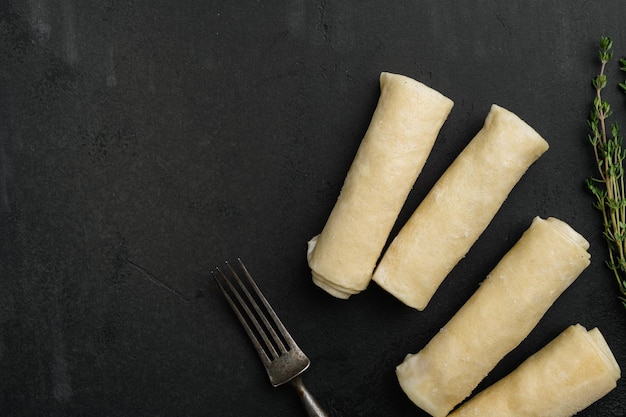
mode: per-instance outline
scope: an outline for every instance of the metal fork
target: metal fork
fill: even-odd
[[[242,261],[238,257],[238,263],[241,271],[246,278],[247,284],[242,280],[236,270],[230,263],[226,262],[227,274],[218,267],[211,273],[221,291],[237,316],[256,349],[269,377],[271,384],[275,387],[288,383],[294,386],[307,412],[310,417],[328,417],[328,415],[304,385],[300,375],[310,366],[310,360],[297,345],[252,278]]]

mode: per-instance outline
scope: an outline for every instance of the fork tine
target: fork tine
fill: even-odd
[[[269,343],[274,359],[280,355],[287,352],[288,350],[282,340],[278,335],[274,327],[278,327],[282,335],[284,332],[280,328],[282,324],[273,310],[269,303],[265,298],[247,270],[240,258],[238,258],[239,263],[250,285],[270,316],[273,321],[275,326],[273,326],[254,298],[231,265],[229,262],[227,264],[233,275],[242,289],[248,300],[258,315],[268,331],[280,352],[275,352],[274,346]],[[267,343],[270,341],[264,339]]]
[[[283,340],[287,343],[288,347],[292,348],[297,345],[294,340],[276,313],[255,282],[240,258],[237,259],[247,279],[258,298],[262,303],[278,330],[281,333],[282,339],[272,330],[272,334],[277,342],[281,341],[280,345],[283,346],[282,341]],[[259,310],[256,311],[261,314]]]
[[[276,352],[269,340],[263,329],[250,310],[237,289],[233,285],[230,280],[218,266],[216,270],[227,285],[228,289],[222,284],[216,275],[212,272],[213,277],[218,285],[222,293],[235,313],[246,333],[252,342],[258,353],[262,361],[266,366],[270,363]],[[250,326],[251,321],[261,338],[263,338],[266,346],[269,346],[270,353],[272,357],[268,356],[266,349],[261,343]],[[235,299],[229,295],[234,294]]]
[[[295,344],[271,307],[269,303],[263,295],[240,259],[237,259],[252,289],[267,311],[267,314],[264,312],[230,263],[226,262],[231,277],[227,276],[219,267],[215,268],[221,277],[221,280],[212,274],[222,292],[233,309],[259,354],[265,365],[269,363],[288,351],[285,341],[289,347]],[[283,338],[278,335],[274,327],[277,327]],[[273,321],[274,325],[268,319],[268,314]],[[226,282],[225,287],[220,281]]]

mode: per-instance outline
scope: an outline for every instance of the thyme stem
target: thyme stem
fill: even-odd
[[[607,120],[612,114],[611,105],[602,97],[602,92],[607,85],[606,67],[613,55],[611,38],[601,37],[600,42],[599,57],[601,65],[599,73],[592,81],[595,91],[595,97],[592,110],[587,123],[590,130],[588,137],[594,151],[594,155],[598,170],[598,178],[589,178],[586,182],[588,189],[592,192],[596,199],[594,206],[601,211],[604,230],[604,237],[607,242],[609,251],[607,264],[613,273],[618,283],[622,305],[626,308],[626,190],[624,176],[624,164],[625,154],[622,144],[622,140],[617,123],[611,124],[609,129],[607,125]],[[626,72],[626,60],[621,59],[621,70]],[[622,90],[626,92],[626,82],[618,84]]]

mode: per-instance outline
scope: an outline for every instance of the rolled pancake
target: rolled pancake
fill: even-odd
[[[371,280],[372,273],[399,213],[434,144],[439,131],[453,107],[453,102],[442,94],[406,76],[382,72],[380,76],[380,96],[369,126],[348,172],[339,197],[321,233],[309,241],[307,256],[314,283],[335,297],[346,298],[365,289]]]
[[[536,217],[528,229],[493,269],[477,290],[450,320],[429,342],[419,353],[407,356],[397,368],[397,375],[401,388],[415,404],[435,417],[443,417],[466,398],[503,357],[523,341],[558,297],[579,275],[590,264],[589,243],[566,223],[554,218],[543,219]]]
[[[516,115],[501,107],[493,104],[483,127],[444,173],[396,236],[382,258],[373,275],[373,280],[387,291],[406,304],[419,310],[423,310],[445,278],[457,263],[463,258],[491,221],[515,185],[527,170],[548,148],[547,142],[534,130]]]
[[[475,396],[450,415],[452,417],[468,417],[472,416],[491,417],[569,417],[584,409],[607,394],[616,387],[616,382],[620,377],[621,371],[605,339],[597,328],[587,331],[581,324],[569,327],[541,350],[529,358],[510,374]]]

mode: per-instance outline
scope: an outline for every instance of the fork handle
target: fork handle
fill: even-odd
[[[319,403],[308,390],[305,386],[300,376],[298,376],[290,381],[295,388],[307,412],[309,417],[329,417],[329,416]]]

